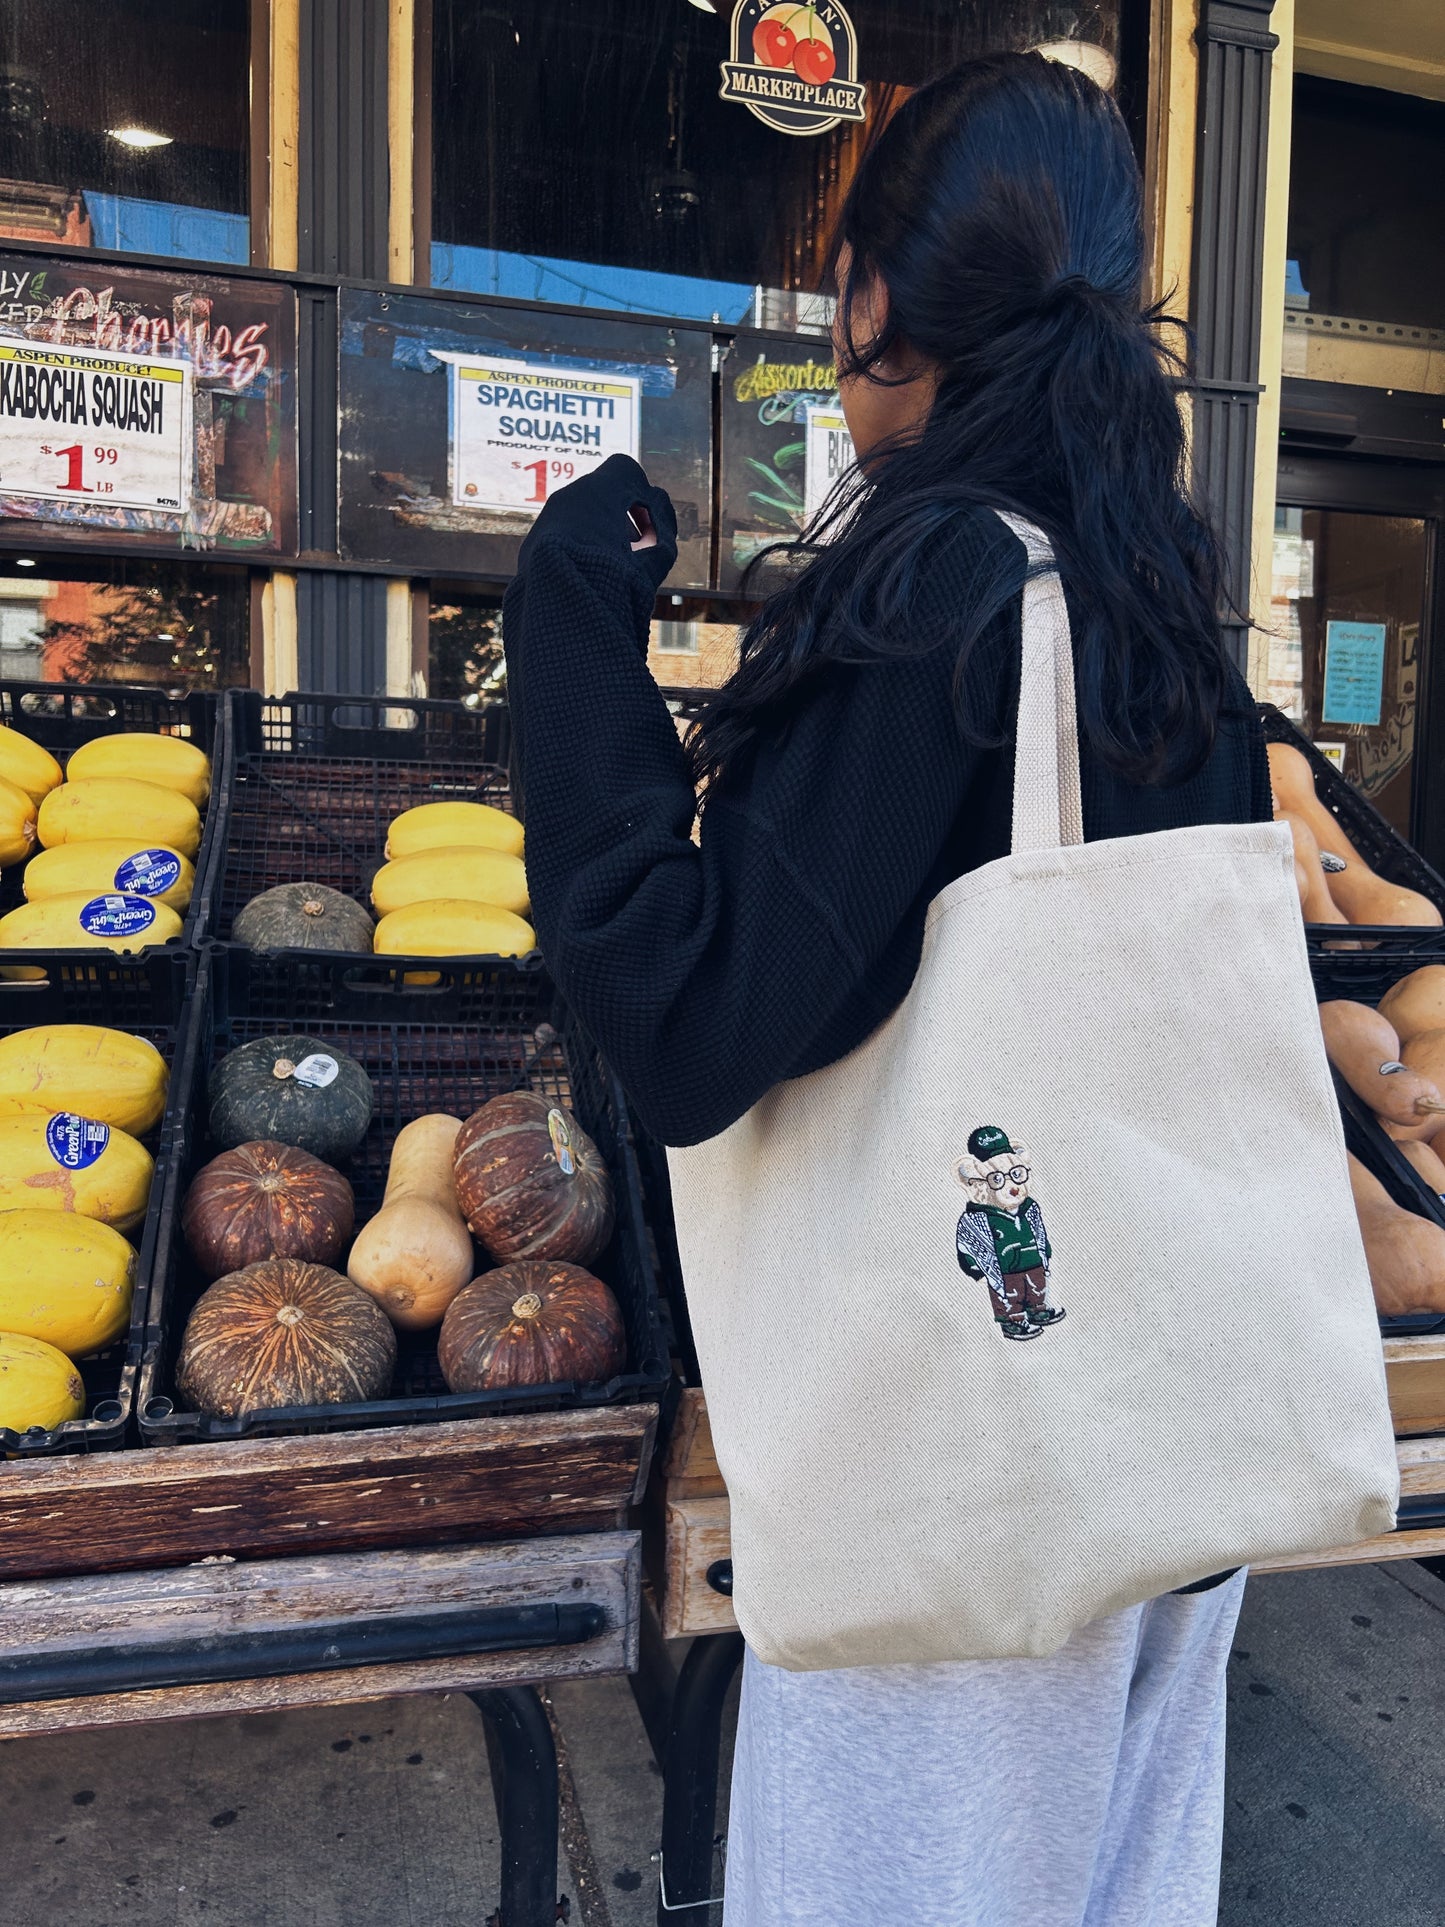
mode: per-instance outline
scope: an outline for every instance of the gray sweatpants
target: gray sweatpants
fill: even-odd
[[[1213,1927],[1217,1913],[1223,1805],[1225,1669],[1244,1586],[1244,1573],[1205,1594],[1165,1597],[1088,1625],[1051,1658],[792,1674],[746,1656],[728,1832],[725,1927]]]

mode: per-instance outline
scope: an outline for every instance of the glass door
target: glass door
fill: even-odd
[[[1290,446],[1281,449],[1272,558],[1272,615],[1257,658],[1259,691],[1288,713],[1393,827],[1437,869],[1445,873],[1445,462]],[[1352,425],[1380,445],[1383,430],[1358,408]],[[1433,433],[1440,412],[1432,397],[1429,423]]]
[[[1404,838],[1412,840],[1422,637],[1426,619],[1431,529],[1425,517],[1282,505],[1277,507],[1273,549],[1272,600],[1274,619],[1267,642],[1266,694],[1310,736]]]

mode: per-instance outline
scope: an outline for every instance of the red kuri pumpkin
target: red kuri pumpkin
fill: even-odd
[[[457,1198],[470,1229],[501,1264],[520,1259],[555,1260],[586,1265],[604,1249],[613,1230],[614,1210],[611,1176],[594,1143],[567,1112],[544,1097],[523,1090],[494,1098],[468,1119],[457,1138],[454,1161]]]
[[[480,1275],[454,1297],[443,1319],[438,1346],[439,1364],[452,1392],[485,1391],[569,1382],[597,1384],[622,1371],[626,1361],[626,1338],[620,1307],[606,1284],[579,1266],[561,1262],[519,1261]]]
[[[272,1258],[296,1258],[328,1265],[345,1249],[354,1228],[355,1206],[351,1185],[341,1173],[306,1151],[274,1141],[252,1141],[223,1153],[197,1172],[183,1205],[182,1226],[188,1247],[204,1275],[211,1280]]]

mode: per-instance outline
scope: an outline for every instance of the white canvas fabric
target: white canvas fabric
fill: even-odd
[[[681,1258],[718,1461],[730,1492],[736,1614],[758,1657],[791,1670],[1050,1654],[1083,1624],[1233,1565],[1358,1541],[1391,1528],[1399,1485],[1378,1330],[1307,962],[1288,831],[1281,825],[1201,826],[1084,845],[1068,615],[1056,573],[1026,582],[1012,854],[950,883],[931,904],[916,981],[895,1014],[843,1061],[776,1088],[717,1139],[669,1154]],[[1040,533],[1008,518],[1038,564],[1053,562]]]

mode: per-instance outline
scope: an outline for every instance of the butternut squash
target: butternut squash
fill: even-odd
[[[1269,744],[1268,755],[1277,816],[1298,816],[1311,831],[1318,851],[1340,858],[1344,868],[1328,873],[1328,892],[1346,920],[1353,923],[1440,927],[1443,917],[1438,907],[1421,894],[1383,879],[1364,861],[1333,814],[1320,802],[1307,758],[1290,744]]]
[[[1301,891],[1302,910],[1305,922],[1319,924],[1345,924],[1348,920],[1332,899],[1327,878],[1321,864],[1319,846],[1308,822],[1293,812],[1281,811],[1277,818],[1288,826],[1293,840],[1297,873],[1303,870],[1307,884]]]
[[[1445,1076],[1445,1028],[1416,1033],[1402,1048],[1402,1058],[1409,1070],[1438,1087]],[[1410,1136],[1433,1140],[1445,1125],[1445,1117],[1437,1116],[1426,1124],[1426,1128],[1411,1131]]]
[[[416,1120],[402,1129],[395,1138],[382,1207],[355,1238],[347,1270],[352,1282],[371,1295],[401,1329],[423,1329],[439,1324],[446,1308],[473,1276],[475,1248],[458,1204],[452,1173],[454,1146],[463,1121],[450,1115],[434,1114]]]
[[[1403,1042],[1424,1031],[1445,1027],[1445,965],[1433,964],[1421,967],[1400,980],[1380,1000],[1379,1011],[1391,1024]]]
[[[1288,744],[1270,743],[1267,747],[1271,784],[1278,816],[1289,813],[1300,817],[1310,829],[1319,848],[1341,858],[1349,866],[1366,867],[1336,818],[1319,800],[1309,762],[1299,750]]]
[[[1407,1140],[1400,1144],[1400,1151],[1433,1193],[1445,1200],[1445,1164],[1428,1143],[1416,1140]]]
[[[1401,1059],[1401,1043],[1387,1019],[1366,1005],[1337,999],[1320,1004],[1319,1015],[1328,1056],[1348,1084],[1380,1118],[1404,1127],[1419,1126],[1421,1137],[1433,1133],[1445,1117],[1445,1097],[1432,1077]]]
[[[1331,895],[1353,924],[1440,927],[1443,915],[1437,906],[1418,892],[1389,882],[1361,863],[1349,863],[1343,871],[1330,874],[1328,880]]]
[[[1385,1317],[1445,1309],[1445,1229],[1397,1206],[1377,1179],[1351,1154],[1349,1160],[1351,1187],[1360,1224],[1377,1310]]]

